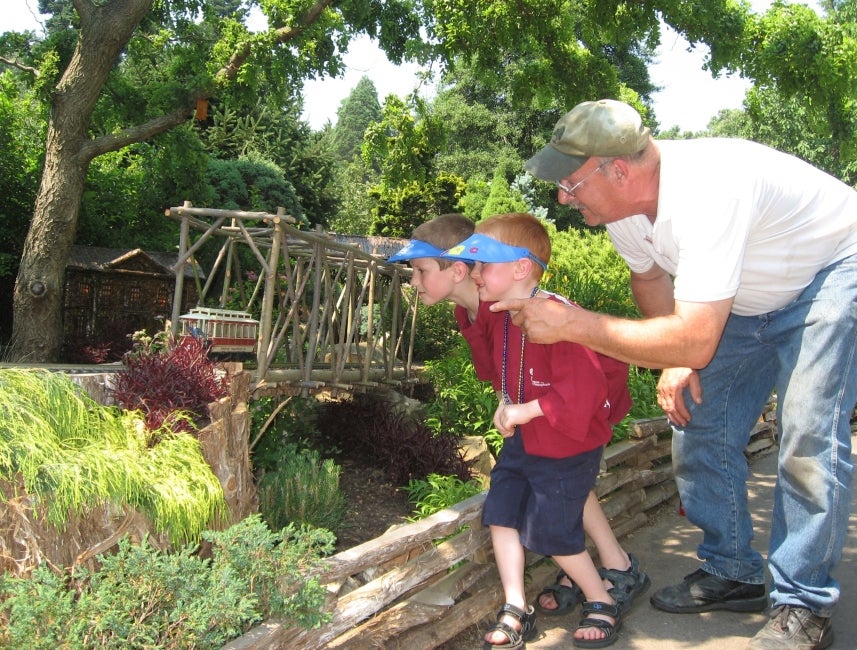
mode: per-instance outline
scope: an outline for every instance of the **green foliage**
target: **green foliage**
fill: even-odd
[[[274,534],[254,515],[222,532],[207,532],[203,535],[213,545],[210,561],[195,554],[192,545],[170,554],[149,546],[146,539],[139,545],[132,545],[127,537],[120,540],[116,554],[99,556],[100,568],[92,573],[84,569],[72,575],[55,573],[45,565],[37,566],[30,578],[0,576],[0,590],[6,596],[0,605],[0,647],[33,649],[78,648],[85,650],[105,648],[174,649],[183,648],[216,649],[270,616],[285,617],[302,627],[317,627],[330,617],[322,613],[325,591],[315,580],[305,580],[305,573],[333,548],[330,532],[291,527]]]
[[[202,455],[199,442],[194,436],[163,429],[148,433],[138,414],[100,406],[64,375],[36,370],[0,369],[0,478],[15,483],[21,480],[27,492],[35,498],[37,512],[62,531],[71,513],[83,514],[107,502],[126,503],[147,515],[158,532],[167,532],[174,543],[198,540],[203,529],[225,511],[225,502],[221,485]],[[150,437],[160,441],[152,446]]]
[[[251,195],[254,201],[265,211],[272,211],[281,206],[298,212],[288,212],[300,220],[302,214],[308,223],[325,225],[336,211],[340,198],[331,186],[336,170],[329,139],[313,133],[300,118],[301,102],[293,96],[282,102],[267,93],[247,100],[241,98],[239,93],[228,93],[212,103],[209,120],[198,124],[197,130],[210,155],[221,160],[246,160],[272,168],[263,175],[273,177],[262,183],[257,183],[254,177],[245,177],[244,182],[247,186],[260,185]],[[212,198],[206,198],[206,204],[224,208]]]
[[[441,359],[458,345],[460,338],[458,332],[458,327],[454,314],[454,304],[450,302],[443,302],[428,308],[420,306],[417,313],[417,317],[413,348],[413,357],[415,362],[421,362],[433,359]]]
[[[744,46],[739,58],[743,74],[753,80],[755,89],[763,95],[770,90],[777,92],[774,98],[758,97],[768,105],[765,116],[756,115],[754,119],[759,129],[764,131],[771,126],[789,131],[788,114],[799,117],[797,122],[810,144],[808,149],[821,149],[826,163],[819,166],[854,183],[856,175],[852,161],[857,157],[857,122],[854,117],[854,98],[857,94],[857,81],[853,73],[857,63],[857,32],[854,28],[852,2],[829,4],[827,17],[820,16],[811,8],[801,4],[774,3],[762,16],[749,21],[745,27]],[[787,150],[792,151],[799,147],[793,136],[788,135],[791,145]],[[751,97],[751,112],[758,109],[752,105],[755,99]],[[806,159],[813,161],[817,158],[809,154]],[[764,117],[774,118],[765,124]]]
[[[375,85],[368,76],[363,76],[352,90],[348,97],[342,101],[341,105],[337,112],[337,121],[330,133],[331,144],[334,156],[339,160],[345,163],[349,163],[356,157],[360,157],[365,132],[370,125],[382,119],[382,113]]]
[[[628,384],[633,403],[632,407],[628,415],[619,424],[614,427],[614,441],[627,438],[629,431],[630,423],[635,420],[652,418],[662,416],[663,412],[657,404],[657,384],[659,373],[652,370],[631,365],[629,369],[629,379]]]
[[[853,156],[843,155],[840,139],[834,137],[831,122],[802,98],[788,97],[773,89],[756,88],[749,90],[745,97],[744,130],[750,139],[763,143],[801,158],[852,185],[857,184],[857,162]]]
[[[370,233],[393,237],[407,237],[415,227],[437,215],[456,211],[465,187],[464,180],[452,173],[438,173],[435,165],[436,157],[443,144],[444,131],[441,121],[430,113],[426,104],[414,95],[407,104],[392,94],[385,101],[382,120],[370,125],[365,134],[362,151],[362,159],[367,168],[378,169],[379,181],[369,192],[376,204]]]
[[[273,212],[279,207],[286,208],[286,213],[298,220],[306,223],[301,204],[291,183],[286,180],[284,171],[276,166],[273,162],[264,160],[257,155],[251,155],[237,160],[222,160],[212,159],[209,163],[208,178],[213,190],[212,203],[222,209]]]
[[[496,457],[499,453],[504,439],[493,425],[493,417],[497,407],[497,396],[490,384],[480,381],[476,376],[470,355],[470,348],[463,339],[459,338],[458,345],[441,358],[426,363],[423,378],[434,387],[435,396],[425,407],[426,424],[436,432],[453,431],[459,436],[479,435],[484,437],[489,448]]]
[[[3,172],[0,176],[0,222],[4,225],[0,231],[0,278],[15,276],[32,212],[34,200],[38,184],[38,173],[41,162],[45,124],[43,109],[32,92],[22,90],[11,72],[5,72],[0,75],[0,157],[3,161]]]
[[[394,188],[375,187],[370,194],[371,198],[376,201],[375,213],[370,234],[378,234],[389,237],[407,237],[417,226],[438,215],[457,211],[464,188],[464,182],[458,177],[442,172],[425,184],[412,181],[402,186]]]
[[[511,190],[504,173],[500,170],[498,170],[491,181],[488,198],[482,210],[481,218],[483,219],[499,214],[518,212],[526,212],[529,208],[520,193]]]
[[[743,110],[737,109],[725,109],[718,112],[709,122],[707,132],[701,135],[716,137],[726,137],[752,139],[749,127],[749,117]],[[662,133],[660,137],[678,139],[677,137]],[[687,136],[692,138],[693,134],[688,133]]]
[[[372,228],[373,216],[377,208],[377,194],[373,194],[370,189],[378,183],[377,173],[367,169],[361,160],[356,159],[352,162],[338,167],[332,184],[337,190],[339,201],[335,214],[328,223],[328,230],[335,233],[361,235],[368,235]]]
[[[429,114],[425,103],[413,96],[408,103],[394,95],[389,95],[384,102],[381,120],[369,125],[365,134],[362,149],[362,157],[367,166],[376,167],[380,172],[382,186],[397,187],[413,182],[424,184],[429,180],[433,170],[433,161],[442,143],[443,131],[437,119]]]
[[[552,244],[551,262],[541,284],[544,289],[556,292],[578,303],[584,308],[623,317],[635,317],[639,315],[631,292],[627,265],[617,253],[605,231],[579,230],[557,231],[549,227]]]
[[[414,505],[414,515],[409,520],[418,521],[444,509],[452,506],[483,491],[484,487],[481,480],[461,481],[458,477],[431,474],[424,479],[413,479],[407,484],[408,500]]]
[[[314,397],[289,396],[283,401],[278,402],[272,397],[262,397],[251,400],[248,405],[251,418],[251,430],[253,439],[251,445],[251,459],[256,472],[273,471],[285,464],[296,449],[303,450],[311,448],[311,439],[315,430],[315,419],[319,404]]]
[[[161,135],[148,142],[138,143],[98,157],[89,166],[82,198],[76,244],[164,251],[175,250],[179,227],[177,222],[164,218],[164,207],[180,205],[191,196],[196,204],[207,205],[211,195],[205,176],[208,157],[194,130],[186,126]]]
[[[304,524],[335,531],[341,526],[345,511],[345,497],[339,486],[341,468],[330,459],[321,459],[316,450],[301,450],[290,444],[282,453],[282,463],[275,469],[264,474],[258,484],[260,511],[271,528],[280,528],[292,523],[299,525]]]

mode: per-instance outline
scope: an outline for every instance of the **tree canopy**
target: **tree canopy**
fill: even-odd
[[[50,14],[45,35],[7,33],[0,36],[0,66],[4,66],[0,111],[16,112],[9,131],[0,130],[0,146],[5,154],[14,139],[30,140],[44,129],[44,155],[25,152],[14,159],[17,178],[41,166],[41,180],[29,202],[26,182],[19,183],[18,206],[33,205],[15,282],[12,357],[38,361],[55,360],[60,346],[62,277],[70,248],[78,236],[98,238],[98,220],[117,234],[136,231],[133,223],[109,218],[121,205],[134,204],[140,213],[163,211],[163,203],[210,196],[209,158],[236,159],[250,155],[292,185],[295,203],[311,223],[326,223],[338,200],[330,186],[336,164],[329,139],[309,132],[295,117],[304,80],[340,74],[349,42],[359,34],[375,39],[391,61],[436,62],[454,88],[454,100],[438,114],[405,98],[386,99],[380,123],[388,126],[389,142],[370,124],[363,150],[377,170],[377,179],[353,172],[346,178],[374,184],[379,216],[396,220],[374,226],[379,233],[399,229],[460,198],[468,184],[481,196],[504,174],[511,181],[517,157],[542,146],[556,117],[583,98],[616,97],[634,103],[654,125],[647,63],[659,40],[661,18],[695,45],[711,49],[705,66],[713,73],[738,70],[762,91],[788,98],[819,134],[826,124],[835,146],[824,153],[835,163],[854,158],[855,0],[827,1],[828,18],[806,8],[777,2],[762,16],[753,15],[747,3],[733,0],[633,2],[614,0],[438,0],[102,0],[40,0],[39,11]],[[492,150],[479,177],[471,173],[483,166],[474,147],[490,138]],[[47,122],[22,120],[17,113],[28,101]],[[342,152],[356,149],[356,121],[350,139],[334,141]],[[267,26],[255,32],[250,26],[251,11],[263,15]],[[449,132],[457,124],[460,141],[450,146]],[[147,205],[139,204],[145,188],[154,188]],[[468,132],[467,123],[487,134]]]

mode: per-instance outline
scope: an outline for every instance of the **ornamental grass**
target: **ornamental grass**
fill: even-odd
[[[168,424],[155,431],[147,431],[140,413],[99,405],[65,375],[34,369],[2,369],[0,373],[0,478],[14,485],[22,484],[38,514],[60,530],[64,530],[71,513],[80,516],[105,503],[128,504],[148,517],[155,531],[167,534],[173,544],[192,543],[200,539],[202,531],[226,512],[226,505],[221,485],[203,456],[199,441],[191,434],[171,431]]]

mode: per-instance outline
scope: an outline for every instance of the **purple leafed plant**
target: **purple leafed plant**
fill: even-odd
[[[207,345],[198,339],[186,338],[165,347],[149,346],[137,346],[123,357],[124,367],[117,375],[114,391],[115,400],[123,409],[143,411],[148,430],[157,430],[166,420],[174,431],[189,430],[199,426],[207,417],[207,405],[227,394],[226,379],[218,375],[215,362],[207,357]],[[176,414],[183,414],[192,418],[190,422]]]

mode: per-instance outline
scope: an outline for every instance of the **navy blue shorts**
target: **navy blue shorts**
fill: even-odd
[[[548,556],[575,555],[586,550],[582,518],[584,505],[597,477],[603,448],[599,447],[576,456],[556,459],[529,455],[524,452],[520,434],[506,438],[497,463],[491,473],[491,484],[483,506],[482,523],[487,526],[493,525],[518,529],[522,545],[533,552]]]

